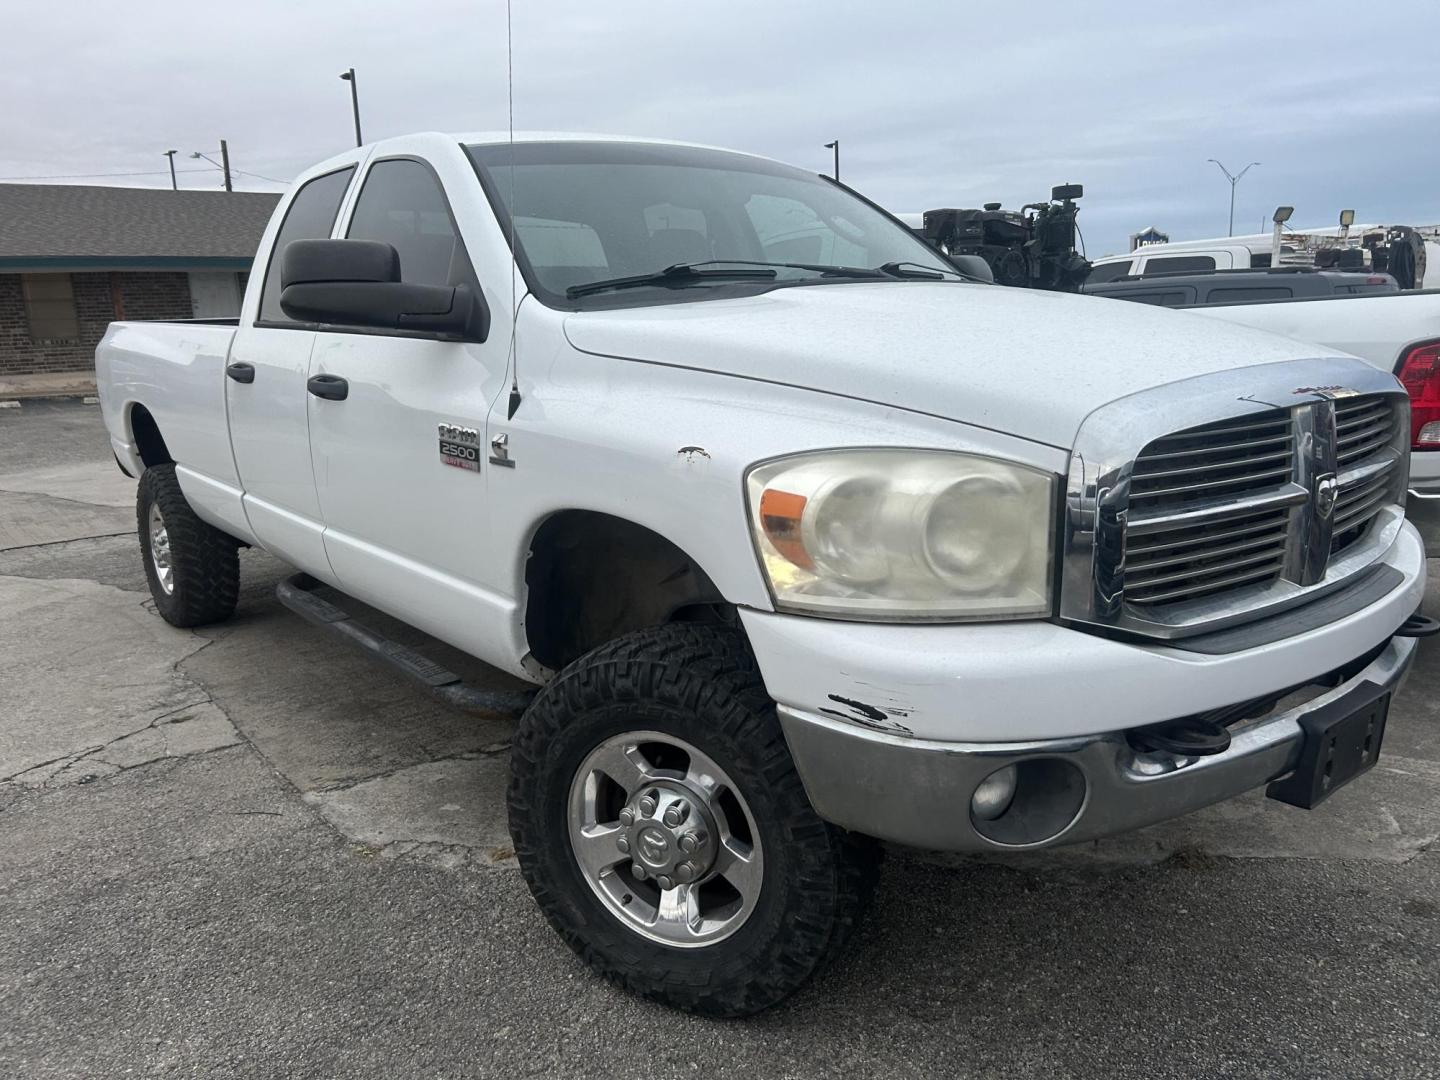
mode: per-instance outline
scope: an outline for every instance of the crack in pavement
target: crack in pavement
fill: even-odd
[[[0,548],[0,554],[8,554],[28,551],[40,548],[60,546],[83,541],[134,536],[134,529],[120,532],[89,535],[58,540],[41,542]]]
[[[0,778],[0,783],[15,783],[26,784],[25,776],[61,762],[66,762],[37,785],[31,785],[42,791],[51,789],[51,783],[76,766],[93,758],[114,771],[111,775],[170,757],[189,757],[235,745],[233,742],[175,755],[170,754],[171,742],[163,729],[168,726],[177,726],[196,719],[188,716],[176,721],[171,718],[182,712],[193,711],[205,705],[216,705],[208,694],[206,697],[168,710],[144,725],[116,736],[101,744],[63,755]],[[157,757],[125,765],[105,760],[101,755],[108,750],[149,730],[156,730],[161,736],[163,753]]]
[[[391,778],[408,770],[455,761],[469,761],[493,758],[505,753],[511,748],[510,740],[503,740],[477,749],[458,752],[415,762],[409,762],[376,772],[338,783],[313,787],[301,794],[308,796],[322,796],[345,792],[364,784]]]

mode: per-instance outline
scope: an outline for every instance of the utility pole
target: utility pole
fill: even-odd
[[[1234,219],[1235,189],[1237,184],[1250,169],[1262,163],[1252,162],[1248,164],[1236,175],[1232,175],[1226,167],[1216,159],[1207,159],[1218,167],[1226,177],[1230,184],[1231,189],[1228,231],[1227,235],[1234,236]]]
[[[228,192],[232,191],[232,179],[229,161],[227,140],[220,140],[221,162],[216,162],[207,155],[200,152],[192,152],[189,156],[193,159],[202,159],[217,167],[222,169],[224,181],[224,189]]]
[[[358,90],[355,70],[353,67],[340,74],[339,78],[350,83],[352,102],[352,109],[355,133],[356,147],[363,145],[358,102]]]
[[[824,144],[825,148],[832,149],[834,162],[833,169],[833,177],[838,182],[840,178],[839,157],[840,159],[840,141],[838,140]]]
[[[178,190],[178,186],[174,160],[174,156],[177,152],[177,150],[172,149],[164,152],[164,156],[168,156],[169,166],[172,183],[172,190]]]

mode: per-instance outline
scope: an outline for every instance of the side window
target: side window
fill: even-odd
[[[1124,293],[1116,294],[1121,298],[1135,302],[1156,306],[1175,307],[1181,307],[1188,306],[1194,302],[1189,290],[1175,290],[1173,291],[1137,293],[1128,294]]]
[[[1151,274],[1215,270],[1217,266],[1215,257],[1207,255],[1199,256],[1159,256],[1146,259],[1142,273],[1147,276]]]
[[[1287,286],[1270,286],[1266,287],[1237,287],[1212,289],[1209,293],[1207,303],[1222,304],[1252,301],[1267,301],[1293,298],[1293,290]]]
[[[1132,260],[1097,265],[1093,266],[1087,278],[1085,283],[1101,283],[1111,281],[1131,273]]]
[[[398,253],[403,282],[434,285],[474,284],[474,276],[465,250],[451,218],[449,207],[439,181],[428,167],[414,160],[398,159],[376,162],[366,174],[347,232],[348,238],[378,241],[392,245]]]
[[[267,268],[258,319],[269,322],[292,322],[280,309],[281,269],[285,247],[292,241],[300,239],[325,239],[330,236],[343,196],[354,173],[353,166],[309,180],[296,194],[279,229]]]

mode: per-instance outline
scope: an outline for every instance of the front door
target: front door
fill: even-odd
[[[306,181],[291,201],[271,249],[259,304],[251,324],[239,328],[226,368],[226,396],[231,441],[242,488],[245,513],[254,536],[270,551],[321,578],[330,579],[324,553],[320,508],[311,468],[307,412],[310,399],[306,384],[315,334],[312,328],[289,319],[279,308],[281,262],[285,245],[296,239],[329,238],[354,169],[350,167]]]
[[[311,397],[308,404],[315,484],[326,527],[323,544],[341,589],[469,652],[488,654],[510,603],[479,584],[486,555],[486,481],[490,467],[484,437],[486,414],[505,388],[506,352],[503,342],[468,343],[410,334],[321,330],[318,334],[309,372],[345,380],[343,400]],[[404,282],[479,286],[440,184],[428,165],[406,157],[373,162],[364,179],[348,226],[348,238],[382,241],[397,248]]]

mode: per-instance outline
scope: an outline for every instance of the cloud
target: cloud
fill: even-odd
[[[1402,0],[1363,7],[1326,0],[1277,0],[1264,4],[1073,3],[829,2],[514,0],[515,117],[518,127],[656,135],[748,149],[820,170],[829,168],[824,142],[841,138],[843,178],[894,210],[1034,201],[1067,180],[1087,185],[1081,221],[1093,253],[1123,249],[1127,233],[1153,222],[1177,237],[1223,233],[1230,188],[1208,159],[1263,162],[1237,190],[1237,228],[1251,229],[1279,202],[1294,204],[1300,225],[1329,223],[1342,206],[1355,206],[1361,218],[1440,223],[1440,92],[1419,75],[1428,59],[1417,52],[1440,31],[1440,8],[1430,0]],[[246,5],[132,0],[123,5],[23,4],[9,12],[0,54],[0,176],[150,172],[98,182],[168,185],[163,150],[212,151],[225,136],[237,169],[283,180],[352,140],[348,90],[336,75],[356,66],[367,139],[409,131],[503,129],[507,115],[504,5],[496,0],[414,0],[408,3],[261,0]],[[219,185],[218,174],[181,155],[185,185]],[[274,190],[276,185],[243,175],[239,186]]]

